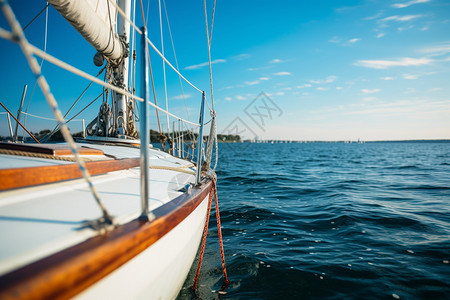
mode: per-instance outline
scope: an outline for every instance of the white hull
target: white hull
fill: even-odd
[[[120,268],[83,292],[75,298],[79,299],[174,299],[178,294],[185,280],[195,258],[199,245],[206,217],[208,200],[209,193],[202,202],[187,218],[154,244]]]
[[[45,184],[22,186],[20,180],[12,180],[10,188],[0,186],[0,233],[4,247],[0,247],[0,298],[13,295],[17,293],[26,298],[59,298],[76,297],[80,299],[172,299],[177,296],[187,276],[199,247],[207,213],[208,202],[212,184],[207,179],[195,188],[195,169],[190,162],[177,158],[152,148],[149,159],[150,171],[149,185],[151,214],[156,218],[147,222],[136,219],[140,214],[139,167],[128,166],[124,169],[102,173],[91,178],[107,208],[115,218],[117,227],[105,234],[83,224],[85,220],[94,220],[100,216],[99,208],[95,204],[84,181],[80,179],[66,180]],[[6,185],[10,170],[15,170],[24,175],[23,182],[28,180],[27,174],[33,173],[32,169],[63,168],[74,163],[65,161],[0,154],[0,177]],[[110,164],[128,160],[139,155],[139,149],[127,147],[92,144],[78,144],[82,147],[88,147],[109,155],[86,155],[105,167]],[[37,172],[39,177],[48,176]],[[188,191],[184,190],[186,185],[190,187]]]

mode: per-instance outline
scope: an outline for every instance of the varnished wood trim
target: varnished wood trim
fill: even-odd
[[[72,155],[73,153],[67,145],[59,144],[24,144],[10,143],[0,142],[0,149],[14,150],[32,153],[46,154],[48,155],[59,156]],[[78,147],[77,152],[81,155],[104,155],[103,151],[87,147]]]
[[[107,234],[98,236],[29,265],[0,277],[0,299],[66,299],[74,296],[114,271],[152,245],[171,230],[188,216],[199,206],[202,201],[207,201],[207,196],[211,188],[211,182],[208,181],[198,188],[194,188],[190,194],[184,194],[155,210],[156,219],[149,223],[137,220],[132,221],[115,229]],[[139,274],[130,274],[130,276],[139,276]]]
[[[43,184],[52,183],[67,180],[82,178],[82,174],[77,164],[68,164],[64,165],[43,166],[22,168],[4,169],[0,169],[0,191]],[[91,175],[98,175],[110,172],[138,167],[141,164],[139,158],[130,158],[126,159],[88,162],[85,163],[86,167]]]

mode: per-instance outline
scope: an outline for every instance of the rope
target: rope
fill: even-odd
[[[31,25],[40,15],[43,11],[47,9],[47,8],[50,4],[48,2],[47,5],[32,19],[25,27],[24,25],[23,31],[25,31],[29,25]]]
[[[149,168],[151,169],[166,170],[179,172],[188,174],[193,175],[197,174],[195,172],[191,170],[187,170],[186,167],[177,167],[159,166],[150,166]]]
[[[23,151],[16,150],[0,149],[0,154],[8,155],[23,156],[27,157],[40,158],[56,160],[65,161],[76,162],[76,158],[72,157],[62,156],[55,156],[50,154],[34,153]],[[100,159],[82,158],[83,161],[91,161],[98,160]]]
[[[169,21],[165,0],[163,0],[163,2],[166,18],[169,31],[169,35],[171,40],[172,47],[174,55],[175,62],[177,70],[179,71],[179,67],[176,54],[175,48],[171,31],[170,23]],[[187,120],[188,119],[190,119],[189,113],[186,101],[186,99],[182,82],[182,80],[181,76],[178,76],[179,78],[180,85],[183,99],[186,111]]]
[[[147,42],[163,60],[180,76],[190,85],[199,92],[202,93],[202,91],[193,84],[182,75],[161,53],[151,41],[147,38]],[[116,3],[111,0],[107,0],[110,2],[115,6],[117,10],[126,21],[130,23],[130,24],[138,33],[142,35],[143,34],[141,30],[133,23],[131,21],[120,8]]]
[[[57,105],[57,103],[52,93],[46,80],[42,75],[40,67],[32,54],[32,45],[28,43],[23,31],[12,10],[5,0],[0,0],[0,6],[7,20],[11,27],[15,37],[32,71],[37,78],[38,84],[56,118],[61,125],[61,132],[64,138],[69,145],[75,157],[81,172],[102,212],[105,223],[113,224],[113,220],[107,211],[100,198],[90,178],[90,175],[83,161],[77,152],[75,143]]]
[[[33,45],[28,43],[27,46],[29,51],[34,54],[44,59],[57,66],[66,70],[83,78],[93,81],[98,84],[104,87],[115,91],[137,101],[142,102],[145,100],[140,97],[133,95],[127,91],[119,88],[103,81],[93,76],[70,65],[46,53]],[[200,124],[194,123],[179,117],[150,102],[149,101],[149,105],[164,113],[168,114],[173,117],[191,125],[195,126],[200,127]],[[13,42],[18,42],[14,34],[5,30],[2,28],[0,28],[0,37],[4,38]]]
[[[221,257],[223,273],[225,285],[228,285],[229,283],[227,276],[225,261],[224,250],[223,245],[223,241],[221,228],[220,217],[218,201],[217,193],[217,189],[215,179],[213,179],[212,182],[212,186],[214,189],[215,203],[216,211],[216,215],[218,231],[220,245]]]
[[[194,290],[196,290],[203,257],[206,243],[206,240],[209,222],[213,193],[215,198],[216,214],[217,223],[219,239],[221,255],[222,266],[224,279],[224,286],[227,286],[229,283],[227,276],[225,261],[223,245],[222,233],[221,229],[219,209],[218,202],[217,194],[216,179],[212,177],[211,191],[209,194],[207,213],[203,234],[201,250],[198,264],[196,274],[192,288]]]
[[[67,121],[66,123],[68,123],[73,120],[75,121],[79,121],[80,120],[73,119],[79,115],[86,109],[102,96],[103,96],[103,92],[93,100],[80,111]]]
[[[151,64],[150,56],[149,52],[148,47],[146,47],[147,51],[146,55],[148,56],[149,68],[150,72],[150,76],[152,85],[152,89],[155,103],[156,106],[157,104],[157,100],[156,95],[154,82]],[[163,136],[161,128],[159,114],[157,109],[156,112],[156,113],[158,125],[160,136]],[[143,5],[142,0],[140,0],[141,10],[144,28],[146,28],[146,23],[144,14],[143,9]]]
[[[34,135],[25,128],[24,125],[23,126],[19,120],[17,120],[17,118],[3,105],[4,104],[0,102],[0,104],[14,119],[31,137],[39,144],[39,142]]]
[[[196,275],[194,281],[192,288],[194,290],[196,290],[200,271],[203,258],[204,250],[205,250],[206,240],[209,222],[211,208],[213,193],[213,191],[211,187],[211,191],[209,194],[208,204],[207,213],[203,234],[201,250],[199,260],[197,267]]]
[[[208,46],[208,59],[209,65],[210,85],[211,93],[212,111],[215,111],[214,107],[213,86],[212,74],[211,51],[211,43],[213,26],[215,10],[215,7],[216,1],[214,0],[213,11],[211,25],[211,36],[210,36],[208,27],[207,15],[206,0],[204,0],[205,21],[206,27],[206,31]]]
[[[160,28],[161,44],[162,54],[164,57],[164,47],[163,32],[162,23],[161,4],[161,0],[158,1],[159,5],[159,10]],[[164,88],[164,92],[166,105],[166,109],[167,111],[169,110],[168,105],[167,91],[166,74],[165,62],[163,59],[163,74]],[[167,119],[167,124],[168,134],[170,131],[170,124],[169,117],[170,116],[166,115]]]
[[[44,9],[46,10],[45,21],[44,42],[44,51],[45,53],[47,48],[48,32],[48,8],[49,4],[47,1],[47,4],[45,8]],[[29,107],[34,94],[35,89],[37,84],[37,79],[34,83],[34,85],[30,96],[28,101],[27,106],[25,111],[28,112]],[[24,123],[25,128],[27,124],[27,117],[25,114]],[[42,59],[41,62],[40,67],[42,71],[44,60],[45,59]],[[27,26],[32,22],[35,20],[33,19]],[[41,14],[43,10],[39,13],[39,15]],[[22,135],[23,137],[23,133],[22,131]]]
[[[72,105],[69,109],[64,116],[65,119],[67,116],[76,104],[81,98],[84,94],[89,88],[92,85],[93,81],[91,81]],[[106,68],[106,66],[102,68],[96,76],[97,79]]]

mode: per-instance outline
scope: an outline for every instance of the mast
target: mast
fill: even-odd
[[[48,2],[98,51],[94,58],[95,64],[101,66],[105,57],[108,61],[109,83],[128,91],[128,77],[130,24],[119,14],[117,19],[117,10],[114,4],[110,3],[109,0],[49,0]],[[106,137],[130,138],[137,138],[138,134],[135,127],[134,120],[134,109],[132,101],[128,102],[127,96],[112,91],[113,107],[112,111],[108,103],[103,103],[97,118],[87,125],[87,131],[88,135],[94,135]],[[117,0],[118,6],[125,14],[129,18],[131,14],[131,0]]]
[[[115,96],[113,97],[116,102],[115,111],[113,117],[117,127],[116,134],[119,137],[124,137],[128,135],[134,135],[131,131],[135,128],[129,128],[128,124],[130,119],[133,122],[132,127],[134,127],[134,119],[131,112],[127,109],[132,109],[132,104],[128,105],[127,97],[114,91]],[[116,76],[115,81],[119,83],[119,85],[127,89],[128,79],[128,73],[129,55],[125,55],[118,67],[118,72]],[[130,24],[119,14],[118,31],[119,36],[124,43],[128,46],[127,53],[129,53]],[[121,10],[124,11],[125,15],[129,17],[131,13],[131,0],[118,0],[118,5]]]

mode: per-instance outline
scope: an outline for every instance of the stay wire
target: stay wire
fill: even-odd
[[[46,52],[48,37],[48,8],[49,4],[47,1],[47,5],[45,7],[25,28],[31,24],[45,9],[46,13],[45,24],[44,39],[44,52]],[[37,79],[35,82],[26,107],[25,112],[29,112],[28,111],[37,83]],[[24,126],[26,127],[27,120],[27,116],[25,113],[24,122]],[[42,59],[40,65],[40,69],[42,70],[44,59]],[[23,130],[22,132],[22,137],[23,135]]]
[[[176,54],[173,38],[171,31],[170,23],[169,19],[165,2],[165,0],[162,0],[163,2],[166,18],[167,23],[173,51],[176,68],[179,72],[179,67]],[[188,109],[186,101],[186,97],[184,91],[181,75],[178,75],[181,89],[183,99],[186,111],[186,115],[188,120],[190,120],[189,112]],[[193,135],[192,138],[193,140]]]
[[[147,53],[149,65],[150,75],[152,86],[152,88],[155,104],[157,107],[157,100],[156,95],[154,82],[151,64],[150,55],[148,48],[147,46]],[[142,0],[140,0],[141,10],[144,28],[146,29],[146,23],[143,8],[143,4]],[[163,135],[162,132],[160,123],[159,114],[158,110],[156,108],[156,113],[159,131],[159,132],[161,136]]]
[[[50,4],[47,2],[46,6],[28,23],[23,29],[24,32],[27,28],[29,26],[40,16],[41,13],[42,15],[42,11],[43,13],[45,9],[46,10]]]
[[[161,3],[161,0],[158,1],[159,7],[159,12],[160,28],[161,44],[162,54],[164,57],[165,53],[164,48],[163,29],[162,24]],[[166,65],[164,60],[162,60],[163,64],[163,72],[164,88],[164,92],[166,105],[166,109],[167,111],[169,110],[168,105],[167,91],[166,74]],[[169,115],[166,115],[167,119],[167,126],[168,132],[170,132],[170,128]]]

